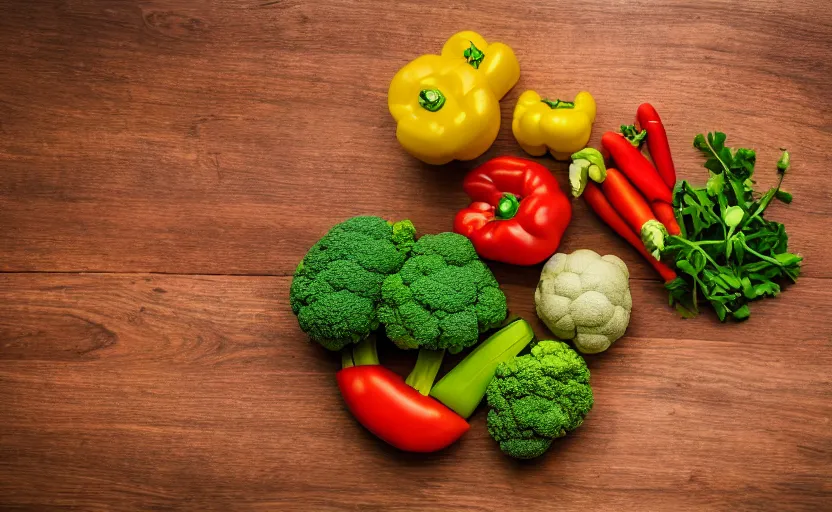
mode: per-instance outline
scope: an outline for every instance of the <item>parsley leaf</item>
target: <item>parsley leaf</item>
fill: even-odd
[[[680,275],[666,285],[670,303],[685,317],[698,315],[700,298],[709,303],[720,320],[746,320],[750,315],[749,302],[760,298],[777,296],[782,291],[778,282],[785,279],[795,281],[800,274],[801,256],[788,252],[788,236],[782,224],[766,220],[763,215],[774,198],[789,204],[793,196],[779,188],[790,164],[790,155],[786,150],[777,163],[779,178],[777,185],[760,196],[755,194],[753,177],[757,154],[752,149],[740,148],[735,150],[725,145],[727,137],[721,132],[696,135],[692,144],[706,156],[704,164],[710,175],[705,187],[696,187],[685,181],[678,182],[673,192],[674,208],[682,234],[667,238],[665,256],[672,260]]]

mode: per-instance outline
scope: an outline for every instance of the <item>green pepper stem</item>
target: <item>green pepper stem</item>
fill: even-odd
[[[485,54],[475,46],[473,42],[469,41],[471,46],[463,52],[463,56],[470,65],[476,69],[478,69],[485,56]]]
[[[378,365],[380,362],[377,353],[375,336],[371,335],[357,344],[353,348],[353,360],[355,366],[368,365]]]
[[[547,99],[542,99],[541,101],[546,104],[553,109],[568,109],[575,108],[575,103],[561,100],[557,99],[554,101]]]
[[[621,125],[620,128],[622,135],[626,139],[635,147],[639,147],[648,135],[646,130],[638,131],[634,125]]]
[[[443,93],[438,89],[424,89],[420,91],[418,99],[419,105],[426,110],[431,112],[435,112],[439,110],[444,106],[446,99]]]
[[[498,219],[505,220],[513,218],[517,213],[519,209],[520,201],[515,194],[506,192],[501,197],[496,207],[495,215]]]
[[[665,226],[655,219],[650,219],[641,227],[641,238],[647,251],[657,260],[661,261],[661,256],[665,246],[665,240],[668,235]]]
[[[437,374],[441,366],[445,352],[444,350],[436,350],[420,349],[418,354],[417,361],[413,369],[406,379],[406,383],[417,390],[423,395],[427,396],[430,392]]]

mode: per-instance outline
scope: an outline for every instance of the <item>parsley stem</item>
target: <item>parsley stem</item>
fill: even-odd
[[[724,161],[720,158],[718,154],[710,143],[707,137],[704,137],[704,141],[707,146],[715,157],[726,171],[730,172],[729,168]]]
[[[680,241],[689,246],[694,248],[700,252],[709,261],[717,268],[721,268],[721,266],[705,251],[696,243],[691,242],[681,237],[673,236],[672,239]]]
[[[745,220],[739,227],[740,230],[753,220],[760,217],[776,194],[776,192],[780,189],[785,173],[780,172],[779,175],[779,179],[777,185],[766,193],[761,200],[756,212]]]
[[[752,249],[743,241],[742,244],[748,252],[756,256],[762,260],[773,264],[779,267],[784,267],[784,265],[780,262],[775,259],[768,256],[763,255]]]

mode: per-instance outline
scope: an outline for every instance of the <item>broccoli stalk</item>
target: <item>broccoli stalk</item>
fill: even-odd
[[[418,354],[416,364],[406,379],[406,383],[421,393],[426,396],[430,393],[437,374],[441,366],[445,354],[445,350],[435,350],[421,349]]]
[[[468,418],[474,411],[485,395],[487,387],[494,376],[496,369],[500,364],[512,361],[534,338],[534,333],[530,325],[522,318],[511,318],[504,327],[492,335],[476,348],[450,371],[434,386],[434,381],[442,363],[445,354],[444,350],[420,349],[415,366],[404,382],[424,395],[433,397],[464,418]],[[376,350],[375,337],[371,337],[342,351],[342,367],[380,364]]]
[[[530,325],[521,318],[512,321],[481,344],[438,382],[430,391],[430,395],[437,399],[466,419],[473,413],[485,394],[487,387],[500,363],[511,361],[534,339],[534,333]]]
[[[371,365],[376,365],[380,364],[377,352],[375,335],[371,335],[358,343],[342,350],[342,368],[346,368],[354,366]]]

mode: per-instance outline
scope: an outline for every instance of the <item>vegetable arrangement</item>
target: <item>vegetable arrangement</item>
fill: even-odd
[[[392,446],[405,451],[432,452],[453,444],[471,428],[467,420],[486,396],[488,432],[507,456],[526,459],[541,456],[555,440],[580,426],[595,403],[585,359],[563,341],[536,341],[531,324],[508,313],[506,297],[484,259],[515,265],[543,265],[535,296],[536,313],[555,337],[569,342],[584,355],[602,353],[625,334],[633,307],[627,266],[615,255],[602,256],[587,249],[555,254],[573,214],[570,201],[544,164],[504,155],[483,163],[465,175],[461,186],[473,202],[455,215],[452,232],[416,236],[415,226],[408,220],[393,223],[374,216],[353,217],[334,226],[308,251],[294,273],[289,300],[301,329],[324,348],[341,352],[342,368],[335,377],[346,406],[360,424]],[[532,156],[570,159],[569,180],[572,197],[583,196],[591,210],[644,257],[664,280],[670,301],[685,316],[695,316],[704,300],[722,321],[748,319],[752,300],[779,295],[781,281],[798,279],[802,257],[789,251],[785,226],[763,217],[774,198],[789,204],[793,196],[779,188],[791,161],[786,151],[777,164],[778,184],[763,194],[755,193],[753,175],[757,155],[751,150],[725,147],[726,135],[720,132],[696,135],[693,145],[705,155],[709,179],[701,188],[677,177],[666,130],[656,109],[647,102],[637,107],[636,123],[601,135],[601,151],[587,147],[596,115],[596,100],[587,92],[579,92],[573,101],[549,100],[530,90],[518,96],[511,129],[521,148]],[[439,55],[424,55],[405,65],[391,80],[387,103],[397,126],[396,137],[407,152],[430,165],[477,158],[491,146],[500,128],[500,101],[519,79],[519,64],[512,49],[466,30],[449,38]],[[403,350],[418,350],[415,365],[406,379],[381,365],[375,345],[380,336]],[[445,354],[471,349],[463,360],[436,382]],[[650,159],[639,149],[645,143]]]

